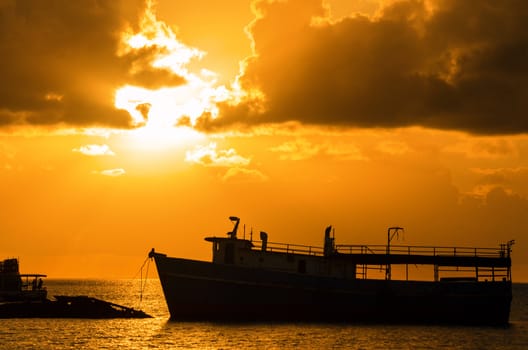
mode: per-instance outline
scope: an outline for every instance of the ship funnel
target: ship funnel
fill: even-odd
[[[335,252],[334,239],[331,235],[332,230],[332,226],[328,226],[325,230],[324,250],[324,256],[326,257],[331,255]]]
[[[326,239],[330,238],[331,230],[332,230],[332,226],[331,225],[329,226],[325,229],[325,239]]]
[[[267,247],[268,235],[266,232],[261,231],[260,233],[260,237],[262,241],[261,251],[266,251]]]
[[[238,227],[240,220],[238,217],[234,216],[230,216],[229,218],[233,223],[234,221],[234,229],[226,234],[231,238],[236,239],[236,238]]]

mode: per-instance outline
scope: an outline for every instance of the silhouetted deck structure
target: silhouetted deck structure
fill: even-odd
[[[464,268],[472,268],[476,280],[488,279],[492,281],[499,280],[511,280],[511,247],[513,240],[496,248],[460,247],[419,246],[405,245],[391,245],[388,253],[386,245],[335,245],[333,252],[325,257],[336,261],[342,261],[356,265],[358,269],[357,278],[367,278],[367,270],[372,269],[379,270],[379,266],[384,266],[389,269],[393,265],[433,265],[435,273],[435,281],[440,280],[439,273],[445,267]],[[324,257],[324,248],[312,246],[267,242],[266,250],[271,253],[315,256]],[[251,241],[252,250],[262,250],[262,242]],[[467,274],[469,269],[458,270]]]
[[[13,258],[0,261],[0,318],[97,318],[101,319],[108,318],[150,318],[151,316],[142,311],[110,302],[87,296],[55,296],[54,300],[47,299],[47,290],[42,279],[47,275],[39,274],[20,274],[19,269],[18,259]]]

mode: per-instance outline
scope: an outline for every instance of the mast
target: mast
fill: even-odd
[[[402,227],[389,227],[387,233],[387,242],[386,251],[387,259],[386,272],[385,279],[387,280],[391,280],[391,265],[389,257],[390,253],[390,244],[394,236],[398,236],[400,231],[404,231]]]

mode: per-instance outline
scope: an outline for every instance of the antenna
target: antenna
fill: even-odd
[[[233,231],[228,232],[227,234],[230,238],[235,239],[236,239],[236,236],[238,227],[240,220],[238,217],[234,216],[230,216],[229,219],[230,220],[233,222],[234,222],[234,226]]]
[[[387,233],[387,240],[386,253],[387,257],[386,274],[385,279],[387,280],[391,280],[391,265],[389,260],[390,250],[390,244],[394,236],[399,237],[399,231],[403,232],[405,230],[401,227],[394,226],[396,227],[389,227]]]

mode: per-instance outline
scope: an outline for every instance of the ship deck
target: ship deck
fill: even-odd
[[[435,281],[439,279],[439,272],[451,269],[461,273],[471,271],[475,280],[511,280],[511,259],[510,254],[512,241],[495,248],[468,247],[419,246],[405,245],[336,245],[332,254],[326,255],[321,247],[268,242],[266,250],[273,253],[284,254],[316,256],[357,265],[360,272],[358,276],[365,275],[368,269],[374,269],[374,266],[387,266],[389,271],[391,265],[430,265],[434,267],[435,275]],[[252,241],[252,250],[262,250],[261,242]]]

